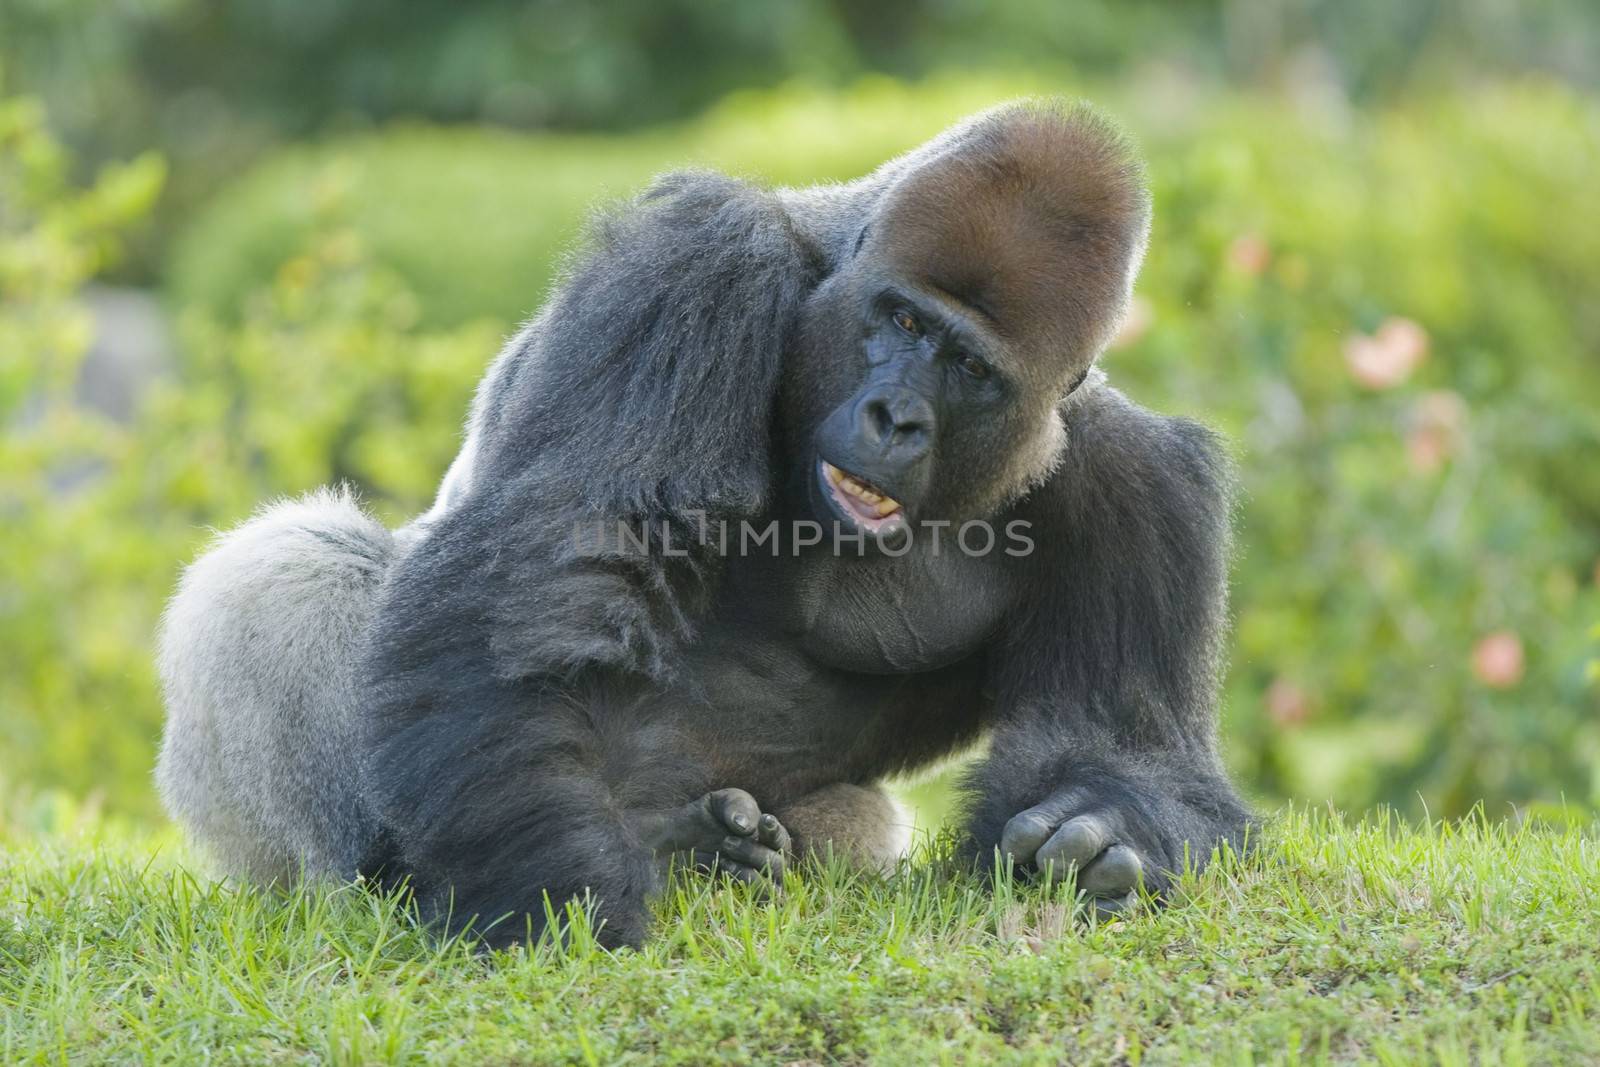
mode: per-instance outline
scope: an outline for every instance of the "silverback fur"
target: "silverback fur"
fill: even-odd
[[[228,873],[263,883],[293,879],[303,870],[317,874],[350,873],[374,835],[375,824],[361,796],[356,672],[360,648],[373,619],[378,588],[395,551],[392,534],[361,511],[348,491],[322,489],[298,500],[270,505],[240,527],[216,538],[206,553],[187,569],[165,614],[158,659],[169,716],[157,768],[158,789],[169,812],[213,851]]]

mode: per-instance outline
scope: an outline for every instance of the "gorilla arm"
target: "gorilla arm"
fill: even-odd
[[[780,837],[742,804],[702,797],[713,785],[670,727],[640,713],[652,685],[669,676],[719,566],[708,552],[580,551],[574,524],[626,522],[632,530],[675,528],[674,544],[686,545],[700,511],[715,519],[751,515],[766,502],[772,397],[799,302],[811,283],[809,260],[776,200],[742,183],[706,174],[665,178],[636,203],[602,223],[554,297],[497,368],[478,423],[470,489],[433,522],[388,580],[366,660],[369,788],[376,808],[427,911],[456,920],[512,918],[491,940],[511,940],[543,925],[545,903],[591,892],[600,900],[607,943],[637,942],[643,936],[644,898],[660,877],[652,850],[714,851],[730,836],[754,840],[735,859],[767,864]]]
[[[982,861],[998,847],[1021,867],[1076,869],[1079,888],[1115,907],[1139,882],[1158,894],[1187,863],[1201,866],[1219,841],[1240,844],[1250,815],[1225,776],[1216,748],[1216,690],[1225,620],[1230,508],[1227,465],[1210,433],[1195,423],[1148,413],[1101,383],[1069,401],[1067,448],[1059,471],[1020,506],[1038,548],[1022,564],[1033,567],[1028,595],[994,653],[993,678],[998,704],[990,754],[968,777],[968,839]]]

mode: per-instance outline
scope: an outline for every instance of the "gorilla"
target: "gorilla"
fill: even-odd
[[[1030,100],[986,111],[851,184],[769,190],[712,173],[674,173],[599,219],[547,303],[492,363],[474,398],[464,445],[427,514],[391,533],[340,488],[270,507],[220,539],[187,570],[165,616],[159,654],[168,715],[157,775],[166,807],[235,877],[267,883],[306,876],[403,878],[426,919],[504,945],[538,933],[568,899],[592,899],[606,945],[638,944],[649,933],[649,898],[675,857],[754,882],[778,876],[792,857],[831,850],[865,865],[892,864],[905,843],[905,819],[879,782],[987,742],[966,780],[960,845],[979,864],[1074,872],[1077,889],[1112,911],[1243,836],[1250,817],[1219,761],[1215,718],[1230,541],[1230,473],[1221,447],[1204,427],[1137,407],[1093,367],[1120,322],[1146,245],[1150,208],[1140,165],[1114,127],[1084,106]]]

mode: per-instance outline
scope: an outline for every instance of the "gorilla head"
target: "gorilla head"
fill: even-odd
[[[785,428],[798,478],[808,485],[815,519],[887,543],[921,518],[964,519],[990,515],[1048,474],[1065,443],[1058,402],[1080,384],[1123,310],[1147,236],[1149,208],[1139,168],[1114,130],[1085,110],[1011,109],[980,118],[924,150],[883,195],[855,239],[855,254],[809,296],[801,312],[801,339],[780,410],[800,422]]]

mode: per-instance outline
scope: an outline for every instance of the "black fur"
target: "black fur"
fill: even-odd
[[[1077,388],[1114,324],[1142,250],[1148,201],[1122,141],[1088,112],[1027,106],[993,111],[855,185],[777,195],[716,175],[675,175],[601,222],[550,304],[495,370],[481,402],[471,482],[390,572],[365,664],[368,799],[386,829],[385,873],[409,876],[428,914],[477,923],[498,944],[543,926],[546,904],[588,895],[599,902],[608,944],[638,943],[662,869],[641,819],[728,786],[748,791],[763,811],[807,810],[806,799],[930,762],[992,728],[992,754],[971,774],[969,839],[977,855],[991,854],[1010,818],[1069,789],[1074,811],[1101,812],[1145,861],[1147,883],[1242,831],[1246,817],[1215,756],[1215,699],[1228,547],[1228,476],[1217,445],[1196,425],[1146,413],[1094,378]],[[923,413],[879,429],[915,444],[867,472],[912,514],[1031,523],[1037,551],[1026,559],[846,554],[729,555],[695,540],[703,522],[816,518],[818,457],[871,455],[859,439],[868,399],[900,412]],[[651,530],[651,551],[579,551],[574,524],[621,521]],[[917,333],[896,333],[882,309],[886,291],[919,301]],[[960,348],[995,369],[981,380],[951,362]]]

